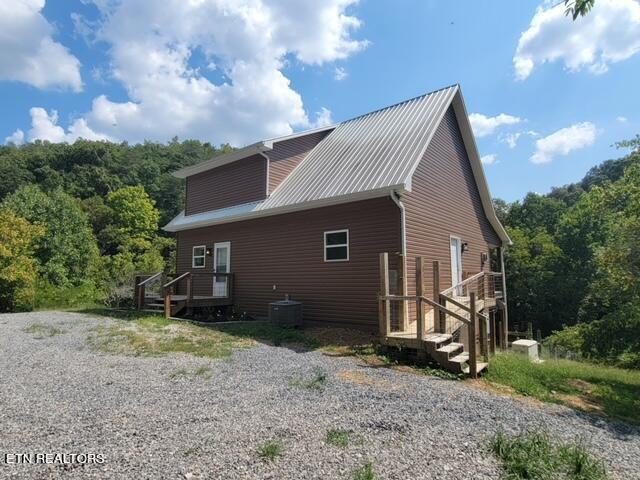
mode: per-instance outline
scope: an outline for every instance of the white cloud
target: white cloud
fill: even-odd
[[[606,72],[610,64],[622,61],[627,59],[640,51],[640,3],[636,0],[598,0],[589,14],[574,21],[564,14],[565,8],[563,2],[558,2],[552,7],[539,7],[531,21],[529,28],[521,34],[513,61],[517,78],[522,80],[528,77],[536,66],[549,62],[562,61],[569,71],[578,71],[585,67],[594,74]]]
[[[72,143],[78,139],[83,138],[87,140],[111,140],[108,136],[93,131],[87,124],[84,118],[76,119],[72,123],[66,132],[62,127],[58,125],[58,113],[54,110],[49,114],[45,109],[38,107],[30,108],[32,127],[28,132],[29,140],[46,140],[55,143],[65,142]]]
[[[555,156],[562,155],[566,155],[575,150],[580,149],[593,144],[597,133],[596,126],[590,122],[582,122],[559,130],[545,137],[541,138],[536,141],[536,152],[529,158],[532,163],[539,164],[551,162]]]
[[[61,44],[53,40],[54,29],[41,13],[46,0],[17,0],[0,2],[0,80],[5,80],[23,82],[39,88],[69,88],[75,91],[83,90],[80,72],[80,62]]]
[[[334,71],[334,78],[336,81],[340,81],[346,78],[348,75],[347,71],[342,67],[336,67]]]
[[[146,0],[122,0],[117,2],[94,0],[101,13],[100,27],[95,33],[96,41],[108,43],[111,69],[107,76],[122,83],[128,94],[128,101],[118,102],[101,95],[93,99],[91,110],[82,116],[83,125],[93,133],[134,142],[146,139],[163,141],[176,136],[242,145],[258,139],[291,133],[294,128],[307,128],[330,119],[330,111],[321,111],[317,120],[310,120],[300,95],[283,72],[285,61],[290,62],[292,56],[302,64],[315,65],[343,59],[366,47],[367,42],[353,39],[351,35],[361,22],[346,10],[358,0],[329,0],[321,2],[310,0],[214,0],[150,2]],[[210,68],[195,69],[190,63],[191,55],[197,50],[205,55],[205,64],[215,66],[216,80],[209,78]],[[93,25],[75,17],[74,22],[84,27]],[[66,134],[79,127],[75,122]]]
[[[625,117],[623,116],[619,116],[615,119],[620,123],[627,123],[628,121],[629,120]]]
[[[468,116],[475,136],[480,138],[490,135],[501,126],[517,124],[521,122],[520,118],[502,113],[496,116],[491,117],[478,113],[472,113]]]
[[[482,164],[487,165],[492,165],[496,162],[497,158],[497,154],[488,154],[483,156],[482,155],[481,160]]]
[[[540,135],[532,129],[528,131],[523,131],[504,134],[499,136],[499,141],[508,145],[508,147],[512,149],[516,147],[518,142],[522,135],[526,135],[532,137],[536,137]]]
[[[315,128],[323,127],[330,125],[334,123],[332,116],[332,112],[328,109],[322,106],[320,112],[316,112],[316,118],[315,122],[311,125]]]
[[[5,143],[8,144],[20,145],[24,143],[24,132],[20,129],[16,129],[16,131],[11,135],[5,138]]]

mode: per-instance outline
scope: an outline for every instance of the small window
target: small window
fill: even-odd
[[[204,268],[205,266],[206,250],[206,246],[202,245],[202,246],[193,246],[192,263],[192,268]]]
[[[342,261],[349,261],[349,231],[345,229],[346,230],[329,231],[324,233],[325,261],[327,262]]]

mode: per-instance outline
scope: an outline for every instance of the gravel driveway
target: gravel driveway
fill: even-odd
[[[87,336],[93,328],[115,320],[74,313],[43,312],[0,315],[0,371],[3,375],[0,390],[0,478],[98,478],[349,479],[355,467],[370,461],[381,479],[492,479],[501,476],[496,462],[484,450],[488,438],[498,427],[513,433],[525,429],[544,428],[566,440],[582,439],[592,451],[605,459],[614,478],[640,478],[640,429],[607,422],[562,407],[537,405],[495,395],[463,383],[361,365],[355,359],[331,357],[316,351],[297,352],[289,348],[263,345],[236,351],[230,359],[214,360],[180,354],[161,357],[133,357],[94,353],[87,345]],[[49,465],[7,465],[5,453],[92,453],[104,455],[103,464]],[[343,429],[352,431],[350,444],[345,448],[324,443],[327,430]],[[256,451],[270,439],[282,444],[282,456],[272,461],[261,460]],[[320,373],[328,376],[326,385],[318,389],[300,387],[300,380],[313,378]],[[52,326],[51,337],[24,330],[32,324]]]

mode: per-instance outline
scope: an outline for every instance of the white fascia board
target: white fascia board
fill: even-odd
[[[394,191],[406,191],[404,185],[395,185],[374,190],[353,193],[345,195],[267,209],[261,209],[263,202],[255,202],[187,216],[183,211],[162,229],[169,232],[189,230],[203,227],[240,221],[318,208],[386,196],[390,195]]]
[[[459,88],[453,99],[452,104],[468,157],[469,157],[472,170],[479,193],[485,214],[489,221],[501,240],[503,245],[511,245],[512,242],[505,229],[497,217],[490,192],[473,133],[464,101]]]

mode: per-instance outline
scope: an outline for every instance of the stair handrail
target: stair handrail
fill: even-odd
[[[444,297],[445,301],[451,303],[457,307],[462,309],[468,312],[469,314],[472,311],[470,307],[465,305],[462,303],[444,294],[441,294],[442,297]],[[488,320],[488,316],[480,312],[476,312],[476,315],[482,319],[487,320]]]
[[[165,284],[163,285],[163,289],[165,289],[169,287],[179,281],[186,277],[191,275],[191,272],[188,271],[184,273]]]
[[[401,301],[405,300],[414,301],[420,300],[426,303],[435,308],[439,309],[445,313],[465,323],[466,324],[470,324],[470,320],[467,319],[455,312],[447,308],[439,303],[432,300],[426,297],[422,296],[413,296],[391,295],[380,295],[378,300],[390,300]]]
[[[163,272],[161,271],[154,274],[142,281],[137,284],[138,287],[145,285],[150,282],[154,280],[158,277],[162,275]]]
[[[463,287],[484,276],[486,272],[481,271],[465,279],[461,282],[450,287],[440,292],[443,295],[450,296],[454,291]]]

